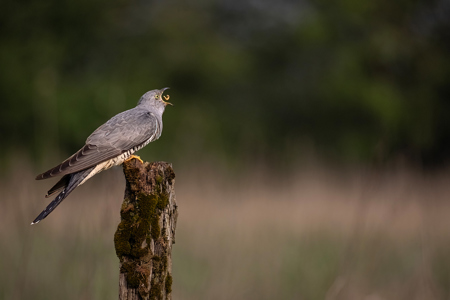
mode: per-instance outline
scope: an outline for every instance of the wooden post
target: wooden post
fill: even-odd
[[[133,159],[123,164],[123,169],[126,180],[126,186],[124,200],[120,211],[121,220],[114,237],[116,253],[120,261],[119,290],[119,300],[171,299],[172,275],[172,261],[171,256],[172,246],[175,242],[175,231],[178,212],[174,190],[175,174],[170,164],[163,162],[147,163],[142,164],[138,159]]]

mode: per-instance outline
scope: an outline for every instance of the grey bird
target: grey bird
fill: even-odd
[[[77,152],[57,166],[37,176],[36,180],[48,179],[57,176],[63,176],[47,193],[46,198],[60,191],[59,195],[47,206],[31,224],[36,224],[45,218],[76,188],[95,175],[114,166],[120,165],[125,161],[134,158],[141,159],[132,154],[160,137],[163,127],[162,116],[167,105],[173,105],[168,102],[169,96],[163,96],[163,92],[168,88],[159,90],[148,91],[141,97],[136,107],[118,114],[99,127],[88,137],[84,146]]]

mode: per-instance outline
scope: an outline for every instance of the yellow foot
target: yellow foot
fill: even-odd
[[[124,161],[125,162],[129,161],[134,158],[135,159],[139,160],[142,164],[144,164],[143,160],[138,156],[134,155],[131,155],[129,158]]]

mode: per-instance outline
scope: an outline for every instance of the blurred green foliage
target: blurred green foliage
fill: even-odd
[[[363,2],[354,0],[268,1],[104,1],[19,1],[5,0],[0,11],[0,97],[1,101],[0,126],[3,160],[19,149],[37,161],[50,155],[66,156],[81,147],[85,139],[95,128],[120,111],[133,107],[141,95],[148,90],[168,86],[175,106],[166,111],[164,140],[152,146],[154,152],[166,155],[175,161],[199,155],[240,160],[252,158],[297,157],[310,151],[339,160],[366,161],[378,156],[387,157],[405,155],[415,162],[431,165],[447,160],[450,147],[450,123],[448,119],[450,89],[447,82],[450,77],[450,5],[445,1],[389,1]]]

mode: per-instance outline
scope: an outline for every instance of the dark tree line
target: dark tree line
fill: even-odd
[[[152,88],[172,87],[170,93],[176,106],[165,115],[165,129],[170,136],[153,147],[154,151],[171,155],[180,155],[175,149],[183,149],[184,156],[204,154],[245,159],[251,156],[269,157],[282,154],[299,155],[307,148],[339,160],[369,161],[378,155],[388,158],[404,155],[414,162],[431,166],[446,163],[450,152],[449,89],[450,67],[450,4],[446,1],[380,1],[372,2],[352,0],[326,1],[210,1],[187,3],[183,1],[44,1],[7,1],[0,12],[0,97],[2,105],[0,120],[3,158],[18,149],[38,159],[58,149],[65,155],[80,147],[89,133],[109,117],[133,106],[144,92]]]

